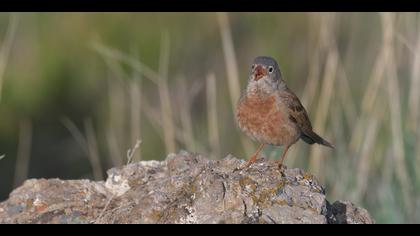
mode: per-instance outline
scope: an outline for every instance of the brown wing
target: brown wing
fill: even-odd
[[[298,98],[293,92],[288,89],[286,90],[281,92],[280,95],[283,100],[287,106],[289,115],[289,119],[297,125],[301,130],[303,132],[312,130],[311,122],[310,122],[309,118],[305,109]]]
[[[306,143],[311,144],[316,143],[324,145],[329,147],[334,148],[334,146],[314,132],[312,129],[311,123],[305,109],[298,98],[293,92],[287,89],[279,94],[283,100],[286,104],[289,114],[289,119],[296,124],[301,131],[301,137]]]

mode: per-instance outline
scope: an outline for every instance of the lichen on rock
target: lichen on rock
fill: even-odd
[[[170,154],[165,161],[144,161],[108,170],[108,180],[99,182],[79,180],[38,179],[27,180],[23,185],[12,192],[8,200],[0,204],[0,223],[190,223],[320,223],[374,223],[368,212],[349,203],[339,201],[331,205],[326,199],[324,188],[320,185],[314,176],[298,168],[281,170],[274,164],[261,159],[250,167],[239,171],[236,169],[244,162],[230,155],[220,160],[210,160],[198,154],[182,151],[177,154]]]

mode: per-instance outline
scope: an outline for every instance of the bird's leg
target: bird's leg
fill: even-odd
[[[266,144],[261,144],[256,151],[251,157],[249,160],[242,168],[246,168],[250,166],[252,164],[257,160],[258,155],[264,147],[265,145]]]
[[[290,145],[286,146],[285,147],[285,148],[282,154],[280,159],[277,163],[280,169],[283,167],[283,162],[285,158],[287,152],[290,146]]]

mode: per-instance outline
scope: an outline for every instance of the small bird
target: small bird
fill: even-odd
[[[312,130],[312,126],[305,109],[302,105],[297,96],[287,87],[286,83],[283,79],[278,65],[275,59],[265,56],[260,56],[255,58],[251,66],[247,86],[240,98],[236,110],[236,121],[241,130],[252,139],[260,144],[257,150],[251,157],[243,168],[248,167],[255,162],[260,151],[268,144],[278,146],[285,146],[284,150],[278,162],[279,167],[281,168],[287,152],[291,145],[297,142],[300,138],[308,144],[319,144],[334,148],[332,144],[321,137]]]

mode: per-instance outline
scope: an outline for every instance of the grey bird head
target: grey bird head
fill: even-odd
[[[279,89],[286,88],[285,82],[282,77],[279,67],[275,59],[267,56],[260,56],[255,58],[252,64],[250,69],[248,86],[251,86],[256,88],[269,89],[269,88],[274,89]]]

